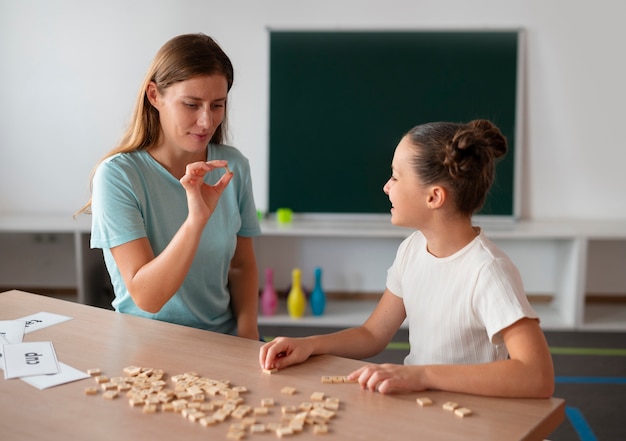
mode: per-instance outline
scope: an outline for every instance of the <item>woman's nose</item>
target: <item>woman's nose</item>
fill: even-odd
[[[212,118],[211,113],[208,109],[206,110],[201,110],[198,119],[197,124],[201,127],[210,127],[212,122]]]

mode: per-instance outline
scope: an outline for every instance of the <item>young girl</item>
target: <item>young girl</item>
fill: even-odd
[[[506,140],[494,124],[483,119],[464,124],[439,122],[416,126],[404,136],[395,151],[392,164],[392,176],[383,188],[391,203],[391,223],[416,229],[399,247],[396,258],[387,275],[387,287],[377,307],[362,326],[330,334],[298,338],[279,337],[261,347],[259,358],[263,369],[282,368],[304,361],[314,354],[330,354],[358,359],[374,356],[385,348],[406,318],[409,324],[410,352],[403,365],[385,364],[369,364],[349,374],[349,379],[358,381],[364,389],[386,393],[432,389],[502,397],[550,397],[555,387],[552,360],[536,314],[528,303],[519,273],[508,257],[489,240],[481,229],[472,225],[472,214],[482,207],[493,180],[495,160],[506,153]]]
[[[248,160],[234,148],[223,144],[225,133],[227,97],[233,82],[233,68],[229,59],[213,39],[203,34],[188,34],[174,37],[159,50],[141,86],[130,125],[120,143],[96,168],[92,181],[92,200],[82,209],[93,213],[91,243],[93,248],[102,248],[115,293],[113,305],[117,311],[254,339],[259,339],[257,323],[258,277],[252,241],[260,232],[252,191]]]

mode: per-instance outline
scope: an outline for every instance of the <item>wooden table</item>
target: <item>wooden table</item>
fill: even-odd
[[[258,406],[263,398],[274,398],[277,404],[268,416],[258,417],[261,422],[279,421],[281,405],[308,403],[313,392],[324,392],[326,396],[340,398],[341,405],[336,417],[331,420],[328,438],[338,440],[402,440],[409,439],[432,440],[540,440],[549,435],[564,419],[564,401],[560,399],[499,399],[444,392],[430,391],[417,394],[383,395],[362,390],[357,384],[321,384],[321,376],[344,375],[361,366],[363,362],[331,356],[317,356],[304,363],[270,375],[262,372],[258,363],[259,342],[131,316],[75,303],[17,291],[0,292],[0,320],[12,320],[43,311],[70,316],[72,320],[26,334],[23,341],[52,341],[59,361],[84,371],[96,367],[109,377],[122,376],[122,369],[130,365],[162,369],[170,376],[193,371],[204,377],[230,381],[233,386],[244,386],[249,390],[243,396],[247,405]],[[86,396],[85,387],[96,385],[92,378],[40,390],[18,379],[5,380],[0,377],[0,431],[3,439],[20,440],[80,439],[99,440],[168,440],[225,439],[233,419],[208,428],[187,420],[177,413],[167,412],[144,415],[141,408],[131,407],[125,397],[107,401],[102,395]],[[446,401],[454,401],[473,410],[474,414],[464,419],[440,408]],[[288,437],[297,440],[321,439],[307,426],[304,431]],[[434,402],[433,406],[421,407],[416,404],[417,396],[429,396]],[[246,439],[269,440],[278,438],[273,434],[247,434]],[[284,386],[296,387],[297,393],[291,396],[280,393]]]

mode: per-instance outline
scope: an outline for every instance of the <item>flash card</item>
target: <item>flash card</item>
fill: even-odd
[[[24,317],[20,319],[26,322],[26,326],[25,333],[27,334],[34,331],[66,321],[72,319],[72,317],[62,315],[48,312],[41,312]]]
[[[86,373],[81,371],[59,361],[59,371],[57,374],[47,375],[41,375],[24,377],[20,378],[25,382],[41,390],[51,387],[83,379],[91,377]]]
[[[2,336],[1,334],[0,337],[0,369],[4,370],[4,365],[3,358],[4,360],[3,353],[3,345],[8,343]]]
[[[22,342],[25,331],[25,320],[0,320],[0,337],[3,337],[6,342],[13,344]]]
[[[8,344],[4,344],[3,347],[4,374],[6,379],[35,375],[55,374],[59,372],[59,368],[58,363],[52,342],[26,342],[28,343]]]

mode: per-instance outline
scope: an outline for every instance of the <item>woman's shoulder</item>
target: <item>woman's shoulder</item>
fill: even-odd
[[[117,166],[122,167],[130,165],[134,165],[138,163],[145,162],[146,158],[147,152],[143,150],[136,150],[138,151],[116,153],[104,159],[101,163],[107,166]]]
[[[108,180],[121,178],[128,179],[132,176],[145,173],[149,166],[149,160],[147,152],[143,151],[132,151],[134,152],[116,153],[106,158],[99,163],[93,178],[97,180],[103,179]]]

